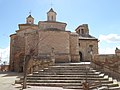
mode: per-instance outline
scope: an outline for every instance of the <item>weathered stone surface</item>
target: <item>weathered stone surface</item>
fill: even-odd
[[[52,8],[47,14],[47,21],[39,21],[38,25],[34,24],[34,18],[30,15],[27,17],[26,24],[19,24],[19,30],[16,31],[16,34],[11,35],[10,52],[10,70],[21,72],[23,71],[24,62],[25,62],[24,58],[25,56],[30,54],[31,50],[33,51],[31,57],[36,57],[40,59],[38,60],[45,60],[47,59],[56,63],[56,62],[60,62],[64,63],[69,62],[80,62],[80,60],[86,61],[86,60],[90,61],[90,45],[94,45],[92,47],[93,52],[91,53],[96,54],[98,53],[98,40],[95,38],[89,35],[89,31],[88,26],[87,24],[83,24],[82,27],[83,33],[79,34],[81,33],[78,32],[80,28],[81,30],[81,26],[77,28],[76,32],[74,32],[66,31],[66,23],[56,21],[56,12],[53,12]],[[31,63],[30,66],[31,68]],[[30,72],[32,71],[31,69]]]

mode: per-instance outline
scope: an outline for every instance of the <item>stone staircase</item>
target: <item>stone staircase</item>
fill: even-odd
[[[44,70],[39,70],[38,72],[34,72],[32,75],[28,75],[27,78],[27,85],[34,86],[43,86],[60,87],[64,87],[62,88],[66,89],[83,90],[82,82],[83,83],[86,79],[88,83],[89,81],[90,90],[120,90],[119,86],[118,84],[113,82],[113,80],[109,80],[109,77],[102,73],[90,67],[90,64],[76,63],[56,63],[55,65],[51,66],[47,67],[49,68],[44,68]],[[22,78],[21,79],[22,81]]]

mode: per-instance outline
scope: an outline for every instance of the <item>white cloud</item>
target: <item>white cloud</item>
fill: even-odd
[[[110,34],[106,35],[100,35],[99,38],[100,41],[105,41],[109,43],[116,43],[120,42],[120,35],[116,34]]]
[[[107,48],[105,47],[101,47],[99,50],[99,54],[115,54],[115,51],[116,47],[108,47]],[[118,48],[120,49],[120,46],[117,47]]]
[[[10,47],[9,46],[5,48],[4,49],[0,48],[0,56],[1,60],[0,64],[4,62],[5,61],[6,61],[8,65],[9,61],[9,57],[10,51]]]
[[[115,54],[115,48],[111,48],[107,47],[108,48],[100,48],[99,50],[99,54]]]

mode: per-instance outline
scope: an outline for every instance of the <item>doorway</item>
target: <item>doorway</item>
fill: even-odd
[[[81,51],[79,51],[80,58],[80,62],[83,62],[83,56]]]
[[[19,56],[19,72],[23,72],[23,68],[24,60],[24,53],[21,53]]]

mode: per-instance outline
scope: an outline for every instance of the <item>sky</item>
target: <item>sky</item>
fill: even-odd
[[[79,25],[84,24],[88,24],[89,26],[90,33],[93,37],[94,36],[100,40],[99,43],[99,53],[102,54],[114,54],[114,51],[116,47],[120,48],[120,4],[120,0],[0,0],[0,58],[1,56],[3,61],[4,60],[8,61],[9,59],[9,52],[10,38],[9,36],[14,33],[15,33],[16,30],[18,30],[18,24],[22,24],[25,23],[26,18],[29,14],[30,11],[33,17],[34,17],[36,25],[39,21],[45,21],[46,19],[46,13],[50,10],[51,6],[57,13],[57,21],[66,22],[67,24],[67,30],[74,32],[74,31]],[[51,4],[52,2],[52,6]]]

